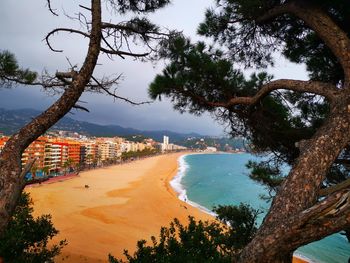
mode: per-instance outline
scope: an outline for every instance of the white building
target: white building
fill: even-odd
[[[167,136],[163,136],[163,144],[168,145],[169,143],[169,137]]]
[[[217,150],[217,148],[215,147],[207,147],[206,150],[208,152],[216,152]]]

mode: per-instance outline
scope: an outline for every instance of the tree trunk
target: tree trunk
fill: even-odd
[[[257,22],[264,22],[287,13],[295,15],[305,22],[326,44],[338,59],[344,71],[345,78],[342,89],[332,103],[331,113],[323,125],[307,143],[306,147],[301,150],[300,156],[296,161],[290,172],[273,201],[270,209],[254,239],[245,247],[240,256],[238,262],[291,262],[293,251],[303,245],[323,238],[331,234],[350,227],[350,194],[348,190],[331,194],[318,203],[320,187],[328,170],[339,154],[349,142],[350,122],[350,96],[349,92],[350,72],[350,41],[348,37],[323,10],[316,8],[306,1],[288,1],[283,4],[272,9],[259,18]]]
[[[326,172],[342,150],[349,142],[350,120],[350,100],[344,90],[342,98],[338,97],[332,108],[330,115],[324,124],[313,137],[309,140],[283,184],[273,201],[270,209],[254,239],[245,248],[240,255],[239,262],[291,262],[291,256],[294,250],[301,246],[310,242],[318,240],[330,234],[341,230],[350,225],[350,213],[348,205],[341,212],[344,214],[337,214],[337,218],[332,218],[331,207],[337,204],[344,194],[335,197],[331,196],[322,202],[317,204],[321,184],[325,178]],[[321,213],[328,213],[329,217],[322,218]],[[316,207],[324,205],[320,211]],[[332,224],[333,220],[337,220],[337,224]]]
[[[78,100],[89,81],[95,68],[100,50],[101,32],[101,5],[100,0],[91,0],[92,26],[90,36],[89,48],[83,65],[79,72],[72,72],[73,76],[72,84],[69,86],[58,100],[44,112],[33,120],[10,138],[0,155],[0,234],[4,231],[15,207],[18,199],[25,184],[25,179],[20,177],[21,171],[21,156],[25,149],[36,139],[45,132],[67,113],[68,113]]]

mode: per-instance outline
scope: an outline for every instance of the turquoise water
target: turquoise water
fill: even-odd
[[[180,160],[180,168],[179,175],[171,185],[180,193],[180,198],[182,199],[210,210],[216,205],[227,205],[232,204],[247,203],[255,208],[266,212],[269,206],[267,202],[260,199],[259,196],[267,193],[264,187],[249,179],[247,175],[248,171],[245,166],[248,160],[257,160],[257,158],[249,154],[244,153],[242,154],[212,154],[188,155]],[[320,241],[311,244],[298,249],[297,253],[301,254],[315,262],[326,263],[346,263],[350,257],[350,246],[346,239],[338,233]],[[263,214],[259,220],[262,221]]]

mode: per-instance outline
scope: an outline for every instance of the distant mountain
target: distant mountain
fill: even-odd
[[[79,121],[66,116],[59,121],[51,130],[62,130],[78,132],[78,133],[93,136],[124,136],[137,135],[141,134],[161,142],[164,134],[170,137],[171,142],[176,142],[181,141],[189,137],[206,137],[196,133],[190,133],[186,134],[174,132],[166,130],[156,130],[152,131],[129,128],[125,128],[117,125],[101,125],[83,121]],[[27,123],[33,118],[41,113],[39,110],[29,109],[7,110],[0,107],[0,131],[6,135],[9,135],[14,133]]]

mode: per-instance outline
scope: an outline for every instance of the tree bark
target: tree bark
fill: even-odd
[[[294,250],[306,243],[320,239],[332,233],[334,233],[350,226],[350,213],[348,208],[350,205],[350,200],[346,205],[347,210],[342,211],[343,220],[337,221],[337,225],[332,227],[327,223],[328,229],[334,232],[316,227],[312,223],[314,218],[318,218],[318,214],[314,215],[301,224],[300,217],[316,204],[319,197],[319,192],[321,184],[325,178],[325,174],[339,154],[342,149],[349,143],[350,119],[350,97],[345,89],[336,100],[329,116],[324,124],[308,142],[296,162],[273,201],[269,212],[265,218],[256,236],[242,252],[240,256],[239,262],[291,262],[291,255]],[[325,209],[319,212],[330,211],[333,203],[329,203],[330,206],[329,211]],[[315,227],[310,228],[305,227],[311,225]],[[338,215],[338,220],[342,217]]]
[[[263,22],[282,14],[290,13],[303,20],[309,27],[313,29],[332,51],[343,67],[345,78],[342,89],[333,101],[331,105],[330,115],[322,126],[307,143],[305,147],[301,149],[301,153],[281,187],[273,201],[270,209],[254,239],[246,246],[240,255],[238,262],[291,262],[293,251],[303,245],[323,238],[329,235],[350,227],[350,195],[348,190],[332,193],[321,202],[317,202],[320,197],[320,187],[328,170],[340,153],[349,142],[350,120],[350,94],[349,90],[350,72],[350,41],[346,34],[334,23],[329,16],[320,9],[314,7],[303,1],[287,1],[286,3],[267,12],[258,22]]]
[[[270,233],[264,233],[261,235],[257,235],[245,250],[247,254],[241,253],[240,262],[291,262],[291,256],[293,251],[299,247],[308,243],[319,240],[331,234],[338,232],[342,230],[350,225],[350,194],[348,190],[344,190],[337,193],[332,194],[324,200],[316,204],[311,208],[288,218],[283,221],[278,223],[269,229]],[[261,254],[257,253],[255,247],[259,247]],[[261,244],[265,245],[262,248]],[[342,207],[338,205],[343,204]],[[253,249],[248,251],[251,247]]]
[[[100,50],[101,34],[101,5],[100,0],[91,0],[92,26],[88,51],[84,62],[79,72],[72,72],[74,76],[71,84],[57,101],[44,112],[33,120],[10,138],[0,155],[0,234],[4,231],[14,209],[21,192],[25,184],[25,179],[20,177],[21,171],[21,156],[25,149],[36,139],[45,132],[67,113],[68,113],[78,100],[89,81],[95,68]]]

